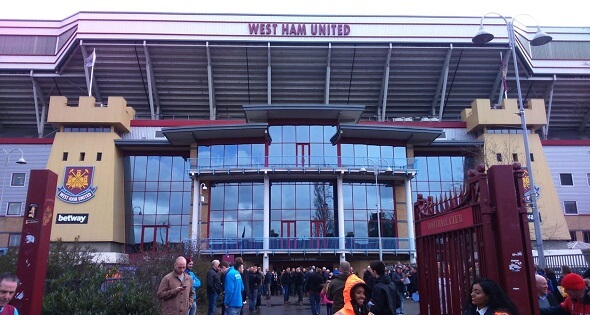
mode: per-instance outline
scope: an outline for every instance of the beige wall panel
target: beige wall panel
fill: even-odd
[[[541,227],[543,239],[548,240],[569,240],[570,236],[564,216],[544,153],[539,136],[536,134],[529,134],[529,141],[530,152],[534,155],[533,171],[536,186],[540,187],[540,196],[537,201],[538,209],[541,215]],[[485,142],[483,152],[485,156],[485,163],[487,168],[496,164],[509,164],[513,163],[513,154],[517,153],[519,162],[524,166],[526,162],[523,140],[523,136],[519,134],[485,134],[481,137]],[[496,159],[497,153],[502,154],[503,161],[499,163]],[[534,231],[532,223],[530,225],[531,238],[535,239]],[[533,211],[529,208],[528,212]]]
[[[75,204],[66,203],[58,199],[56,201],[54,216],[58,214],[79,213],[89,213],[88,224],[55,224],[54,218],[51,237],[52,241],[60,238],[65,241],[73,241],[79,236],[81,242],[90,241],[99,242],[103,241],[124,243],[124,179],[123,162],[114,144],[114,140],[120,137],[114,133],[65,133],[61,132],[56,134],[47,167],[58,174],[58,188],[63,185],[65,166],[94,166],[93,186],[97,187],[94,197],[86,202]],[[62,161],[63,152],[68,152],[68,161]],[[102,161],[96,161],[97,152],[102,152]],[[80,152],[85,152],[85,161],[80,161]]]

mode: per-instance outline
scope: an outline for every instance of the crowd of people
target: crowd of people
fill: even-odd
[[[278,272],[274,270],[263,271],[257,264],[245,268],[242,258],[238,257],[231,265],[225,261],[213,260],[206,276],[208,311],[208,315],[214,315],[219,308],[222,314],[237,315],[247,312],[251,314],[259,310],[263,299],[269,300],[273,296],[281,296],[285,306],[292,303],[301,305],[305,296],[309,299],[311,315],[320,315],[325,304],[325,315],[385,315],[404,314],[403,305],[405,300],[410,298],[417,292],[418,274],[416,267],[398,264],[388,269],[382,261],[374,261],[361,272],[356,272],[347,261],[341,262],[339,266],[332,271],[325,267],[310,266],[306,267],[286,268]],[[590,268],[582,276],[572,272],[567,266],[563,266],[559,280],[551,268],[537,269],[535,276],[540,315],[590,315]],[[156,296],[162,300],[163,314],[194,314],[196,297],[195,291],[201,284],[199,279],[191,270],[193,262],[190,258],[178,257],[174,264],[174,270],[163,278]],[[519,315],[519,310],[499,284],[489,279],[481,278],[474,281],[464,311],[464,315]]]
[[[322,314],[321,305],[325,305],[326,315],[385,315],[404,314],[403,307],[404,299],[410,298],[417,290],[418,273],[415,267],[398,264],[388,269],[382,261],[374,261],[361,272],[362,278],[354,271],[349,262],[343,261],[332,271],[324,267],[306,267],[286,268],[279,272],[272,270],[263,271],[256,264],[245,268],[242,258],[238,257],[231,265],[225,261],[213,260],[206,276],[207,307],[209,315],[215,315],[220,308],[221,314],[238,315],[248,311],[252,314],[260,309],[262,299],[271,299],[271,296],[282,296],[284,305],[291,304],[291,296],[297,299],[293,302],[302,305],[304,296],[309,298],[311,314],[318,315]],[[537,269],[535,274],[536,290],[541,315],[590,315],[590,267],[582,275],[572,272],[568,266],[563,266],[559,279],[551,268]],[[158,288],[156,296],[162,303],[161,313],[194,315],[197,307],[196,298],[196,291],[201,285],[200,279],[192,270],[194,263],[191,258],[180,256],[175,260],[173,271],[163,277]],[[518,309],[498,283],[489,279],[481,278],[474,281],[464,311],[464,315],[519,315]],[[7,273],[0,275],[0,314],[18,314],[17,310],[9,304],[19,283],[18,279],[14,274]]]

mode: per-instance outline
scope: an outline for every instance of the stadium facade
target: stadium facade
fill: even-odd
[[[20,241],[29,169],[48,168],[59,174],[51,240],[80,241],[113,256],[175,245],[190,246],[205,255],[240,255],[266,266],[321,265],[332,266],[344,257],[360,267],[381,255],[386,262],[415,260],[412,206],[417,194],[437,196],[463,187],[466,170],[481,162],[488,165],[526,161],[518,112],[516,83],[503,19],[487,17],[484,25],[497,36],[488,46],[474,46],[470,40],[480,27],[479,17],[321,16],[222,15],[80,12],[61,21],[0,21],[0,148],[4,149],[0,227],[0,246],[14,246]],[[539,48],[529,45],[536,28],[517,24],[517,51],[534,175],[538,186],[543,238],[547,248],[564,248],[568,239],[587,240],[590,223],[590,173],[587,166],[590,76],[590,37],[583,28],[544,27],[554,40]],[[23,156],[27,164],[13,163]]]

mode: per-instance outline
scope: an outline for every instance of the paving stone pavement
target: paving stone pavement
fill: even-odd
[[[298,297],[290,297],[290,304],[286,305],[283,302],[283,296],[272,296],[270,300],[266,300],[262,297],[262,304],[260,309],[252,313],[249,312],[246,304],[243,311],[243,315],[265,315],[269,314],[274,315],[311,315],[310,305],[308,297],[304,296],[303,304],[299,306],[296,302]],[[404,313],[407,315],[419,315],[419,303],[406,298],[404,302]],[[321,315],[326,315],[326,305],[321,305]],[[221,314],[219,310],[217,314]]]

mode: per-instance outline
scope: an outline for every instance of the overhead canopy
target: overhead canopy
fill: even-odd
[[[333,121],[338,124],[345,123],[354,123],[358,122],[365,108],[365,105],[340,105],[318,104],[256,104],[252,105],[244,105],[243,107],[246,117],[247,122],[254,123],[268,122],[274,120],[278,121],[288,119],[292,121],[295,120],[308,121],[312,120],[319,121]]]
[[[168,128],[164,128],[162,131],[163,135],[174,145],[184,145],[202,142],[208,142],[216,140],[239,139],[244,139],[253,142],[257,139],[262,140],[270,140],[267,129],[269,125],[265,124],[242,124],[238,125],[224,125],[202,126],[196,126]]]
[[[363,125],[344,124],[339,126],[337,133],[329,140],[334,144],[344,142],[353,142],[357,139],[363,139],[363,142],[368,143],[372,140],[376,140],[376,142],[389,141],[394,141],[412,144],[426,145],[431,143],[443,133],[443,129],[411,127],[389,126]]]

